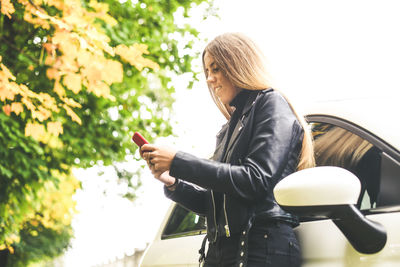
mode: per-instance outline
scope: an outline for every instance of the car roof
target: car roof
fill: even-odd
[[[313,115],[333,116],[350,122],[367,130],[380,138],[392,146],[399,151],[400,149],[400,98],[393,96],[374,96],[376,97],[354,98],[340,98],[334,99],[303,102],[299,109],[301,113],[306,116]]]

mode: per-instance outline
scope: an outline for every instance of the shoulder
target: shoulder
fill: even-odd
[[[255,105],[253,115],[254,113],[254,120],[260,127],[268,129],[272,127],[276,130],[281,129],[285,129],[290,133],[294,128],[298,129],[302,128],[301,124],[292,107],[286,98],[283,94],[276,90],[264,90],[259,92]]]
[[[283,111],[291,111],[291,109],[290,105],[285,97],[278,91],[274,89],[270,88],[268,89],[262,90],[258,92],[257,97],[254,104],[259,107],[265,109],[272,111],[276,110]]]

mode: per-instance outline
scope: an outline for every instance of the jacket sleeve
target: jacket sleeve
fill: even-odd
[[[172,162],[170,172],[174,177],[179,177],[202,187],[237,196],[252,201],[262,198],[269,192],[278,181],[287,162],[293,146],[293,141],[299,142],[299,137],[302,133],[302,129],[286,100],[279,94],[275,92],[270,94],[263,94],[257,98],[253,108],[254,109],[253,128],[248,148],[241,156],[242,165],[234,165],[198,158],[190,154],[179,151],[176,155]]]
[[[170,192],[164,185],[164,192],[167,197],[172,200],[176,202],[186,208],[200,215],[205,216],[205,200],[206,190],[187,183],[183,181],[180,181],[175,190]]]

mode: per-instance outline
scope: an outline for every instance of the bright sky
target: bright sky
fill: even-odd
[[[254,39],[263,49],[269,63],[270,72],[274,82],[274,86],[280,89],[298,106],[311,99],[350,97],[361,95],[370,96],[379,91],[384,94],[398,94],[400,87],[400,37],[399,33],[400,21],[399,11],[400,2],[396,0],[301,0],[274,0],[216,0],[221,20],[215,19],[199,24],[198,28],[204,36],[211,38],[226,31],[237,31],[245,33]],[[66,257],[66,266],[84,267],[102,263],[134,252],[135,248],[140,248],[152,240],[170,203],[163,195],[162,186],[147,173],[143,177],[143,185],[139,191],[139,198],[133,204],[125,199],[112,196],[106,197],[102,194],[105,184],[110,192],[124,192],[126,185],[116,183],[111,172],[97,178],[97,170],[76,171],[77,177],[82,180],[84,190],[76,195],[80,212],[74,223],[76,238],[70,251]],[[179,138],[161,138],[156,142],[169,144],[202,157],[208,157],[212,152],[216,134],[224,120],[215,107],[208,93],[204,79],[190,91],[186,90],[183,84],[177,83],[177,101],[174,107],[176,122],[175,131]],[[131,162],[130,168],[135,169],[135,162]]]

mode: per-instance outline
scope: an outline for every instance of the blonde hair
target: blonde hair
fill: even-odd
[[[207,45],[203,52],[202,57],[204,72],[207,75],[204,62],[204,57],[206,53],[212,56],[216,64],[225,76],[235,87],[250,90],[263,90],[271,87],[268,79],[269,75],[266,69],[264,55],[258,46],[248,37],[240,33],[226,33],[218,36]],[[282,94],[304,129],[304,135],[299,163],[297,169],[299,170],[315,166],[313,147],[312,136],[303,116],[299,116],[287,98]],[[215,94],[211,87],[209,86],[210,93],[215,103],[225,117],[229,120],[233,112],[233,108],[228,105],[224,105]]]
[[[338,166],[349,169],[353,169],[365,154],[373,145],[367,141],[360,137],[342,128],[335,126],[314,141],[315,153],[317,157],[317,164],[323,166]]]

